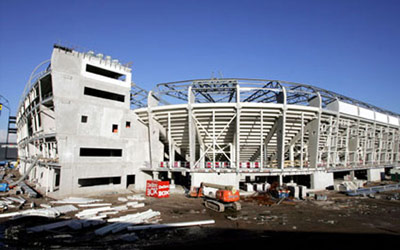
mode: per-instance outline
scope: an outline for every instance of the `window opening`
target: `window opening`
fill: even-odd
[[[112,100],[122,102],[124,102],[125,98],[124,95],[122,95],[110,92],[92,88],[88,87],[85,87],[84,90],[84,94],[87,95],[100,98]]]
[[[83,123],[87,123],[87,118],[89,117],[85,116],[81,116],[81,122]]]
[[[112,126],[112,133],[118,133],[118,125],[114,124]]]
[[[122,155],[122,149],[118,149],[100,148],[80,148],[80,156],[85,157],[121,157]]]
[[[99,178],[86,178],[78,179],[78,183],[80,186],[81,187],[85,187],[103,185],[108,185],[113,184],[111,185],[121,184],[121,177],[101,177]]]
[[[123,74],[95,66],[87,64],[86,66],[86,70],[87,72],[99,75],[113,79],[119,80],[121,81],[125,81],[126,76]]]

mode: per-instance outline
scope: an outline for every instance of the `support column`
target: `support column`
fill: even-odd
[[[264,125],[263,110],[261,110],[260,113],[260,170],[264,169],[263,168],[264,158],[264,135],[263,131],[264,129]]]
[[[193,109],[192,105],[195,101],[195,97],[192,91],[191,85],[188,89],[188,114],[189,142],[189,155],[190,169],[193,169],[196,161],[196,156],[195,154],[196,152],[195,148],[196,144],[196,133],[195,126],[193,118]]]
[[[286,91],[285,87],[282,87],[282,91],[278,96],[277,102],[283,104],[282,111],[281,119],[278,119],[277,136],[277,160],[278,168],[282,170],[284,169],[284,163],[285,159],[284,154],[285,156],[285,152],[286,124],[286,108],[287,110],[286,103]]]
[[[155,171],[153,173],[153,180],[159,180],[159,172]]]
[[[301,142],[300,157],[300,169],[303,169],[304,165],[304,125],[305,127],[304,120],[304,113],[301,113],[301,129],[300,134],[301,132],[301,139],[300,137]]]
[[[241,115],[240,96],[240,89],[239,85],[236,85],[236,131],[235,135],[236,135],[235,141],[236,153],[235,152],[236,160],[235,159],[236,168],[237,172],[239,172],[240,158],[240,119]]]
[[[215,166],[216,160],[215,162],[216,156],[216,141],[215,124],[215,110],[213,110],[212,113],[212,138],[213,136],[212,140],[213,144],[212,143],[213,151],[213,168],[215,171]]]
[[[309,167],[312,168],[316,169],[318,165],[319,145],[320,128],[321,112],[322,99],[319,93],[316,94],[318,95],[309,101],[310,105],[311,106],[316,107],[318,108],[317,117],[311,121],[310,120],[308,130],[309,134],[308,152],[309,156]]]
[[[294,145],[291,145],[289,149],[289,158],[291,167],[294,167],[295,163],[294,165]]]
[[[50,181],[49,192],[54,192],[55,182],[55,172],[54,168],[51,168],[50,171]]]
[[[173,152],[174,149],[173,148],[172,140],[171,129],[171,116],[169,111],[168,114],[168,132],[167,130],[168,135],[168,139],[169,161],[169,168],[172,168],[173,166],[174,161],[173,156],[174,153]]]
[[[155,135],[156,131],[152,112],[152,107],[154,107],[158,105],[158,101],[152,96],[152,91],[150,91],[148,95],[148,111],[147,109],[148,115],[148,122],[149,130],[148,128],[149,144],[150,165],[150,167],[154,170],[157,166],[157,159],[156,150],[157,146],[156,144],[158,141],[158,136],[160,135]]]

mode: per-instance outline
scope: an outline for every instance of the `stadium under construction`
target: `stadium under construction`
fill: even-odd
[[[400,167],[400,115],[380,108],[315,86],[276,80],[231,78],[199,79],[158,84],[152,91],[147,91],[132,83],[131,68],[108,56],[91,52],[81,52],[55,44],[51,59],[40,64],[32,73],[23,93],[17,115],[17,138],[19,158],[21,162],[20,172],[48,193],[57,193],[61,195],[83,194],[128,188],[131,184],[136,190],[143,190],[147,180],[156,179],[169,180],[173,183],[198,187],[202,181],[239,187],[242,183],[277,181],[283,183],[293,180],[312,189],[320,190],[333,185],[335,176],[346,174],[362,174],[370,181],[380,180],[382,173],[391,168]]]

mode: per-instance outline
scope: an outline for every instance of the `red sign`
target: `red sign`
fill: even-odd
[[[168,198],[169,196],[169,181],[161,181],[153,180],[149,180],[147,181],[146,190],[146,196],[160,198]]]

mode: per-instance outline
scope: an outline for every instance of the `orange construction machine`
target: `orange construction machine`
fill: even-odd
[[[226,207],[230,207],[237,211],[241,210],[241,204],[238,202],[240,199],[239,191],[232,186],[228,186],[209,183],[202,183],[200,187],[195,189],[190,192],[190,197],[204,197],[205,202],[205,206],[210,209],[219,212],[224,212]]]

